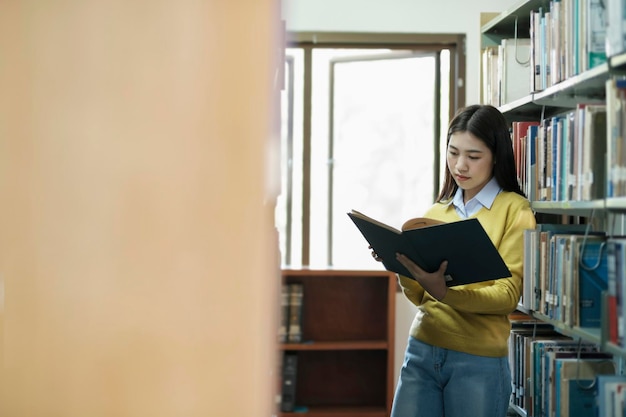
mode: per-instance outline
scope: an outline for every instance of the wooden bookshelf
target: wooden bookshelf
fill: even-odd
[[[303,298],[301,319],[302,343],[285,343],[280,345],[281,353],[296,353],[298,358],[294,412],[278,412],[280,417],[291,417],[305,413],[312,417],[332,416],[351,417],[384,417],[390,415],[394,384],[394,336],[396,275],[387,271],[291,269],[282,271],[283,283],[303,283]]]

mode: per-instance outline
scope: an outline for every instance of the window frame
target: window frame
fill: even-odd
[[[301,262],[303,266],[308,266],[310,262],[310,210],[311,188],[311,142],[312,128],[311,124],[312,116],[311,100],[312,92],[312,70],[313,50],[320,48],[345,48],[417,50],[427,52],[436,52],[446,49],[450,51],[449,105],[448,112],[448,117],[450,121],[457,110],[465,106],[466,94],[466,63],[465,50],[466,36],[462,34],[419,34],[339,32],[288,32],[286,34],[286,48],[301,48],[304,53],[304,76],[303,131],[303,159],[302,164],[303,168],[302,211],[302,245]],[[435,166],[435,178],[439,178],[440,164],[437,156]]]

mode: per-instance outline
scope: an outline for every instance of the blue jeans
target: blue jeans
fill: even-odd
[[[432,346],[410,337],[394,398],[391,417],[506,417],[512,389],[508,357],[495,358],[474,355]]]

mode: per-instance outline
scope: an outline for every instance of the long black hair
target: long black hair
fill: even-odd
[[[452,134],[459,132],[467,132],[484,142],[491,151],[494,159],[493,175],[503,191],[509,191],[525,196],[518,181],[510,131],[507,121],[498,109],[490,105],[471,105],[460,110],[449,124],[446,145],[448,145]],[[444,176],[444,184],[436,201],[449,201],[455,194],[458,188],[446,164]]]

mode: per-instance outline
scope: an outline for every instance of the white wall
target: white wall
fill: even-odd
[[[407,33],[465,33],[467,41],[467,104],[477,103],[479,99],[480,12],[501,12],[512,8],[520,0],[439,0],[435,1],[415,0],[283,0],[283,17],[286,21],[287,31],[374,32]]]

